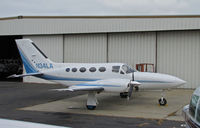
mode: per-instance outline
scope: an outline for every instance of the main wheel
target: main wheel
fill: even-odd
[[[88,110],[94,110],[96,107],[97,106],[87,105],[86,106]]]
[[[139,87],[137,86],[135,86],[135,91],[139,91]]]
[[[164,98],[160,98],[159,101],[160,106],[165,106],[167,104],[167,100]]]
[[[123,98],[127,98],[128,97],[128,93],[126,92],[122,92],[124,93],[120,93],[120,97]]]

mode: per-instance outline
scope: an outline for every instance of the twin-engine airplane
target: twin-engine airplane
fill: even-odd
[[[123,63],[55,63],[48,59],[42,51],[29,39],[19,39],[21,40],[16,40],[17,46],[26,71],[26,74],[17,75],[13,75],[9,77],[18,77],[33,76],[51,81],[67,86],[67,88],[61,89],[55,89],[61,91],[87,91],[88,93],[87,104],[87,108],[91,110],[95,109],[98,103],[96,97],[96,93],[107,92],[114,92],[119,93],[122,98],[130,98],[135,87],[136,90],[140,89],[163,90],[171,88],[175,88],[185,83],[185,81],[173,76],[163,74],[155,73],[139,72],[131,68],[127,65]],[[159,100],[160,105],[164,105],[167,103],[166,99],[162,96]]]

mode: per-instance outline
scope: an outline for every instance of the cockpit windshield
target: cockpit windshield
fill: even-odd
[[[126,74],[135,72],[137,71],[133,69],[127,65],[122,65],[122,69]]]

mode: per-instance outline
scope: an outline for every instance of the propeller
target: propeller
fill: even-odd
[[[128,101],[131,96],[133,91],[133,87],[136,85],[138,85],[142,84],[136,81],[134,81],[134,73],[132,73],[132,79],[129,84],[128,96],[127,99],[128,99]]]
[[[128,97],[128,101],[131,96],[133,91],[134,84],[133,86],[133,84],[129,84]]]

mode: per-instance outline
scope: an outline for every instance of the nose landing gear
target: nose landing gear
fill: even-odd
[[[161,97],[158,101],[160,106],[165,106],[167,104],[167,100],[164,98],[165,94],[165,90],[163,90],[161,94]]]
[[[160,105],[161,106],[165,106],[167,104],[167,100],[165,98],[161,97],[158,101]]]

